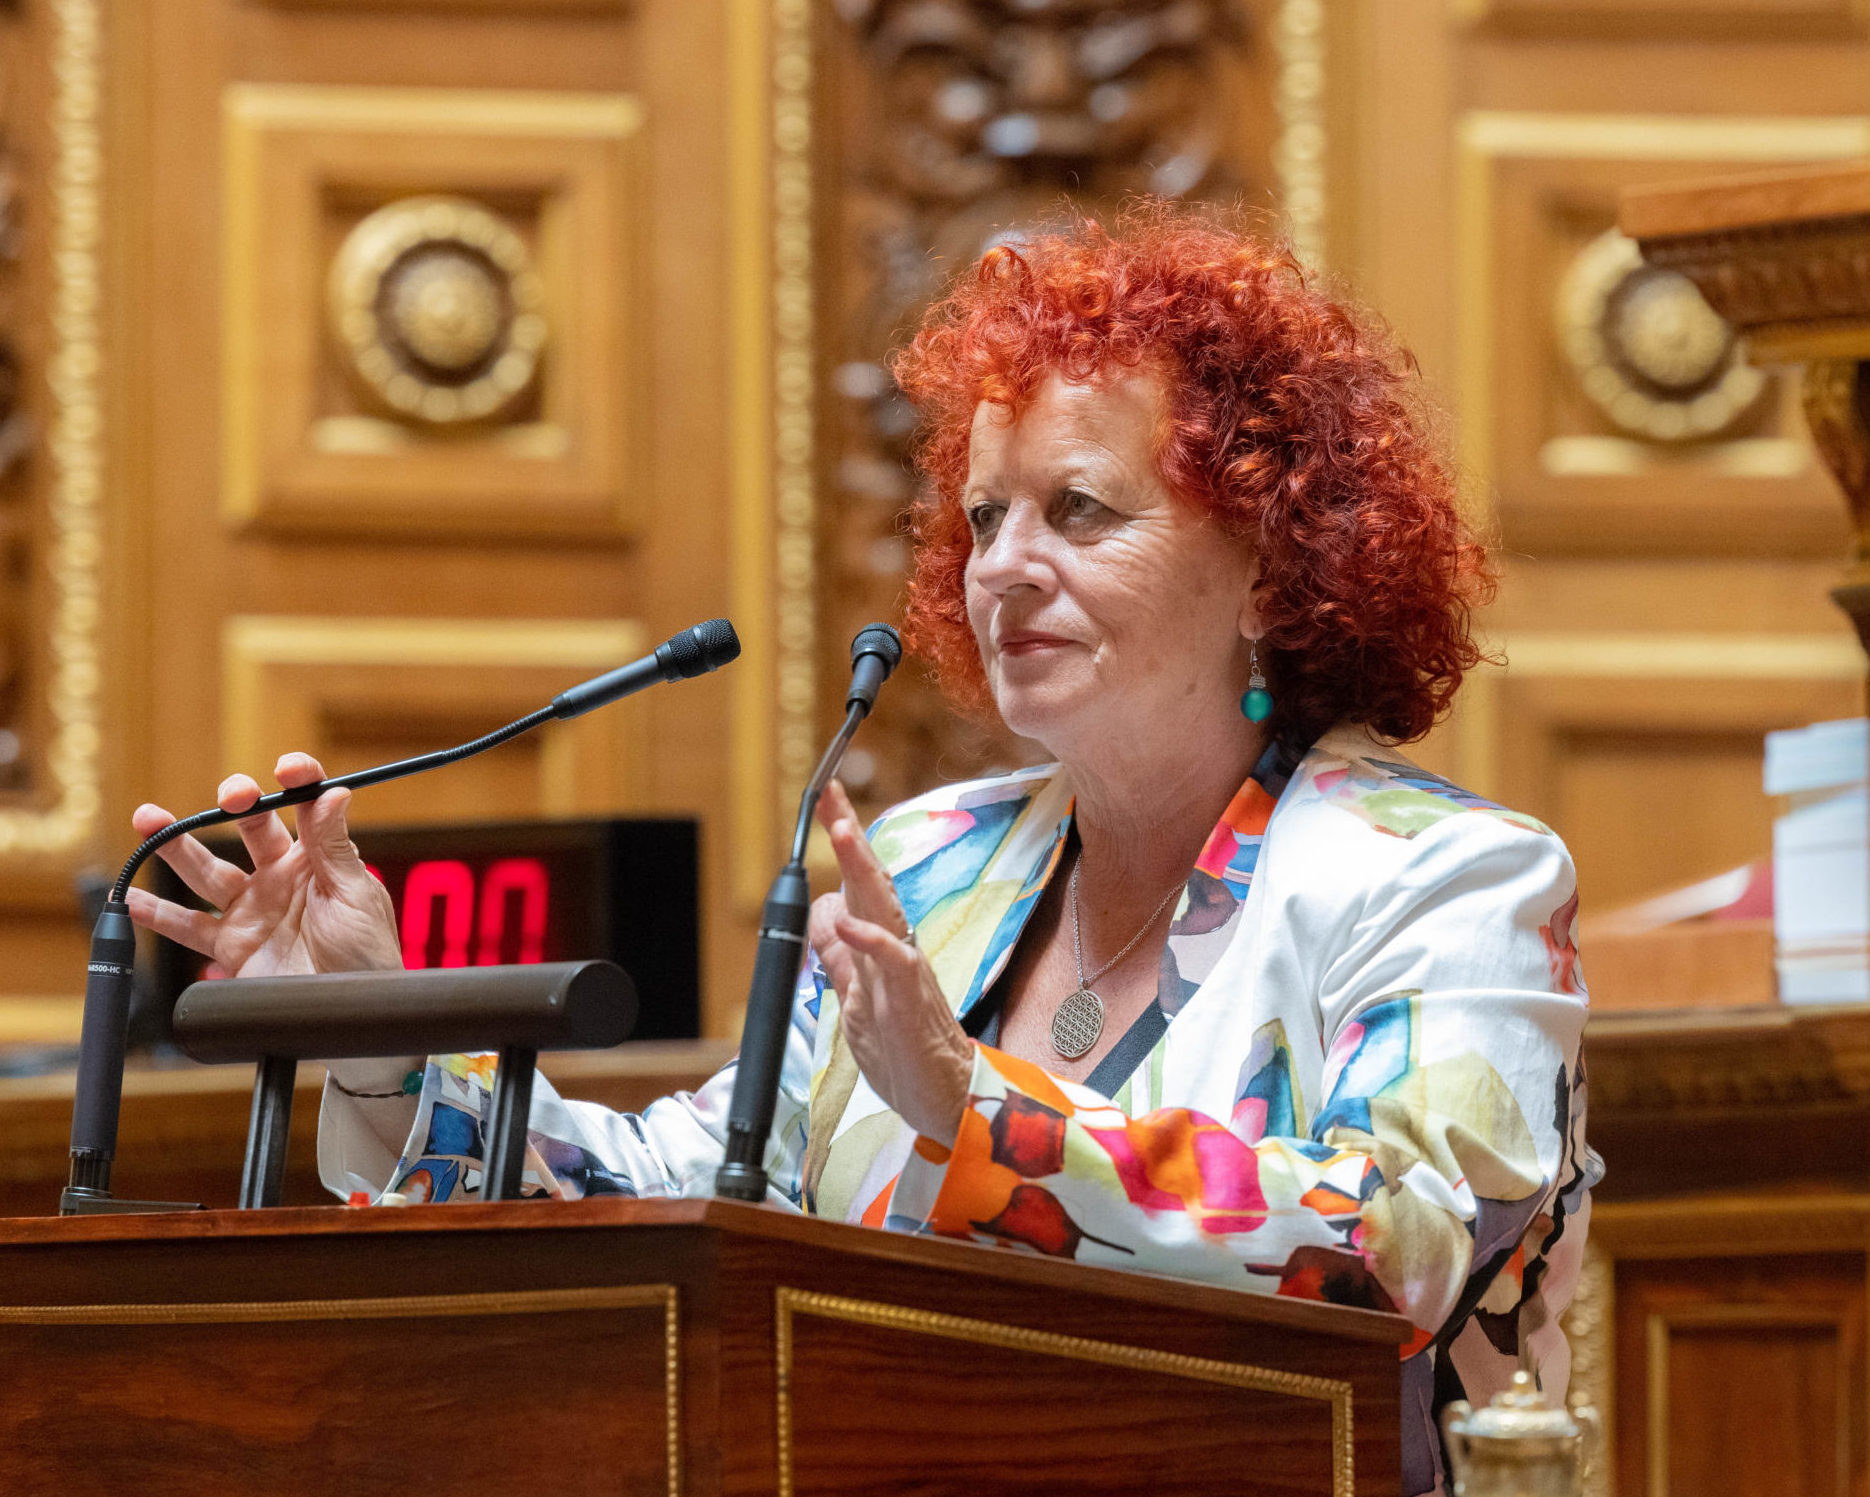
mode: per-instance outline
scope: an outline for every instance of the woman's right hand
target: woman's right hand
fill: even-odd
[[[160,899],[137,887],[128,890],[129,911],[134,922],[206,955],[224,976],[252,976],[401,968],[402,958],[390,894],[365,866],[349,836],[345,815],[351,791],[339,788],[298,809],[296,841],[275,812],[235,823],[255,866],[251,874],[209,852],[193,835],[165,844],[157,853],[195,893],[221,912],[218,916]],[[290,788],[325,778],[323,768],[308,754],[292,753],[281,757],[274,771],[279,786]],[[236,774],[221,783],[217,800],[222,810],[237,811],[251,807],[262,791],[252,777]],[[145,839],[177,819],[163,808],[145,803],[131,817],[136,833]]]

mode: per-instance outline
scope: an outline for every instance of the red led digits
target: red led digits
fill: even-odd
[[[549,909],[549,872],[543,860],[535,857],[515,857],[495,860],[482,875],[477,899],[475,872],[467,863],[456,860],[428,860],[411,865],[398,899],[404,963],[408,969],[468,966],[471,948],[474,966],[500,965],[503,959],[526,965],[544,961]],[[437,923],[441,930],[440,961],[430,961]]]
[[[489,867],[482,883],[476,965],[500,965],[506,936],[510,902],[518,902],[520,910],[518,950],[513,960],[520,965],[543,962],[548,906],[548,879],[545,865],[538,858],[518,857],[498,860]]]
[[[466,864],[452,859],[420,862],[412,867],[404,886],[402,919],[403,953],[405,968],[468,966],[468,946],[474,918],[474,878]],[[428,961],[435,904],[441,904],[442,950],[439,963]]]

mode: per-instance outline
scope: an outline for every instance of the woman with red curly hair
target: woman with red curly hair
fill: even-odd
[[[1482,553],[1458,517],[1450,472],[1415,413],[1409,360],[1308,281],[1288,252],[1160,205],[1103,228],[1087,222],[1031,234],[988,253],[927,316],[895,372],[926,420],[908,631],[956,702],[1042,745],[1053,763],[935,791],[888,813],[865,835],[836,785],[820,807],[845,883],[814,906],[768,1165],[777,1199],[831,1217],[1406,1314],[1404,1492],[1442,1483],[1434,1413],[1453,1397],[1486,1398],[1526,1359],[1562,1391],[1567,1356],[1557,1320],[1576,1280],[1597,1161],[1585,1145],[1573,866],[1551,831],[1418,769],[1392,746],[1426,733],[1477,658],[1469,610],[1490,584]],[[276,823],[241,822],[259,865],[251,879],[180,841],[163,852],[226,912],[206,927],[139,895],[136,917],[204,947],[229,971],[396,964],[382,897],[349,848],[338,791],[304,811],[296,850]],[[490,1098],[486,1065],[444,1056],[410,1067],[335,1066],[320,1140],[323,1177],[340,1193],[422,1178],[440,1199],[467,1191]],[[733,1069],[629,1118],[538,1090],[532,1186],[549,1194],[707,1192],[721,1158]],[[292,755],[275,771],[282,784],[318,778],[317,764]],[[235,776],[222,803],[248,805],[259,786]],[[145,836],[168,818],[146,806],[135,823]]]

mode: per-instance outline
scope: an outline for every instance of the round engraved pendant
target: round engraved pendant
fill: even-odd
[[[1060,1003],[1051,1019],[1050,1038],[1055,1049],[1063,1058],[1075,1060],[1087,1054],[1096,1044],[1103,1028],[1105,1013],[1104,1006],[1097,994],[1088,988],[1081,987],[1070,994]]]

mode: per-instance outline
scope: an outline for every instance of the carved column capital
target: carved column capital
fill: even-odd
[[[1853,359],[1817,360],[1807,365],[1802,388],[1802,402],[1806,420],[1819,455],[1843,492],[1850,515],[1854,536],[1854,558],[1844,580],[1832,593],[1832,597],[1851,618],[1866,649],[1870,652],[1870,371],[1864,362]]]

